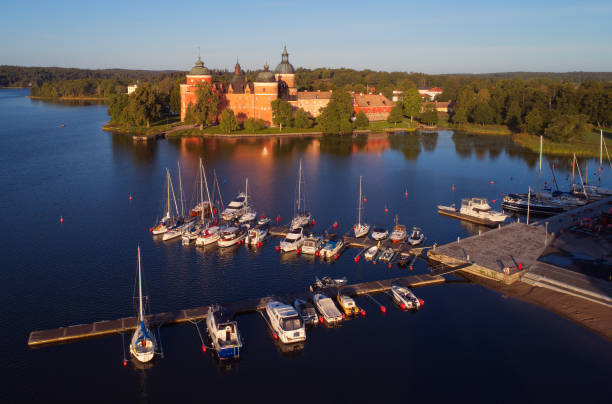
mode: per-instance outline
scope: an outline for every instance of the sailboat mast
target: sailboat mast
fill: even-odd
[[[576,156],[574,152],[573,156],[572,169],[572,189],[575,183],[574,178],[575,178],[575,174]]]
[[[600,159],[599,172],[599,176],[598,183],[600,187],[601,185],[601,179],[603,168],[603,131],[601,127],[600,130]]]
[[[200,160],[202,176],[204,179],[209,206],[210,211],[211,215],[211,220],[213,216],[214,216],[212,202],[210,197],[209,188],[208,188],[206,176],[204,167],[201,160]]]
[[[219,197],[219,201],[221,206],[221,210],[225,209],[224,208],[222,197],[218,180],[218,177],[216,176],[216,172],[214,169],[213,173],[214,177],[214,181],[216,185],[216,187]]]
[[[302,160],[300,159],[299,167],[298,186],[298,214],[301,213],[301,191],[302,171]]]
[[[200,157],[199,161],[199,165],[200,183],[200,194],[201,218],[203,224],[204,222],[204,209],[203,188],[203,169],[202,160]]]
[[[539,169],[538,188],[538,198],[540,198],[541,186],[541,182],[542,162],[542,150],[543,136],[540,136],[540,141],[539,160]]]
[[[141,268],[140,248],[138,245],[138,270],[139,292],[139,319],[138,317],[139,322],[145,321],[144,320],[143,306],[142,291]]]
[[[181,216],[184,217],[184,211],[183,192],[182,183],[180,167],[180,162],[181,161],[177,162],[178,169],[179,185],[180,200],[181,208]]]
[[[362,207],[362,176],[360,176],[360,187],[359,196],[358,215],[358,225],[361,225]]]
[[[170,189],[171,183],[169,169],[167,168],[167,212],[166,216],[169,218],[170,216],[171,205],[170,202]]]
[[[245,206],[248,206],[248,177],[246,178],[245,193]]]

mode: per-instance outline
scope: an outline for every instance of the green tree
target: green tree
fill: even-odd
[[[544,121],[541,114],[537,109],[533,108],[525,117],[525,129],[528,133],[535,134],[540,134],[544,126]]]
[[[576,114],[570,115],[561,115],[554,118],[547,127],[544,132],[544,136],[556,142],[563,142],[581,140],[589,132],[590,128],[587,122],[588,117],[586,115]]]
[[[518,101],[512,101],[507,109],[505,121],[507,126],[513,131],[518,131],[522,124],[521,113],[521,109],[519,105]]]
[[[470,117],[473,122],[483,124],[490,124],[494,122],[495,116],[495,112],[488,104],[483,102],[478,102],[470,114]]]
[[[232,109],[224,109],[221,115],[219,126],[220,130],[224,133],[228,134],[239,129],[239,125]]]
[[[409,116],[412,122],[414,117],[420,114],[422,109],[422,98],[419,94],[417,88],[410,88],[404,92],[403,97],[403,112],[405,116]]]
[[[388,116],[387,121],[387,122],[392,123],[395,125],[399,122],[401,122],[403,118],[402,104],[398,103],[397,104],[393,106]]]
[[[156,92],[148,85],[142,85],[137,88],[135,92],[128,97],[128,104],[127,109],[130,123],[134,125],[145,125],[150,128],[150,123],[161,118],[162,105]]]
[[[199,84],[196,93],[196,103],[193,109],[193,123],[210,125],[215,123],[217,119],[219,104],[218,96],[209,83],[204,82]]]
[[[170,108],[174,114],[179,114],[180,112],[180,85],[183,80],[184,79],[180,79],[175,81],[171,90],[169,104]]]
[[[360,129],[367,129],[369,126],[369,121],[366,114],[362,111],[359,111],[354,122],[354,124],[355,128]]]
[[[335,134],[352,133],[352,124],[351,119],[353,112],[353,104],[351,95],[347,92],[339,90],[333,92],[330,101],[326,107],[322,109],[318,120],[321,131],[327,134]]]
[[[426,105],[424,110],[419,116],[420,121],[429,125],[433,125],[437,124],[438,118],[438,113],[437,111],[434,103],[430,103]]]
[[[194,109],[194,104],[190,103],[189,103],[186,109],[186,111],[184,121],[185,124],[195,124]]]
[[[254,133],[265,128],[265,122],[261,119],[249,118],[244,121],[243,125],[245,130],[250,133]]]
[[[108,113],[111,122],[126,123],[128,122],[127,111],[128,102],[129,102],[127,94],[115,94],[111,95],[109,101]]]
[[[293,112],[291,104],[286,101],[279,99],[275,99],[277,100],[272,101],[271,105],[273,117],[273,124],[278,125],[282,129],[283,125],[284,127],[291,126],[292,122]]]
[[[453,112],[452,118],[452,122],[458,124],[462,124],[467,123],[468,118],[467,115],[467,111],[463,108],[455,108]]]
[[[301,108],[300,108],[296,110],[294,120],[295,127],[301,129],[307,129],[312,127],[313,125],[313,121],[305,110]]]

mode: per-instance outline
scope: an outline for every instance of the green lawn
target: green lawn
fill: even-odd
[[[571,155],[575,152],[577,156],[590,157],[599,157],[600,151],[600,135],[599,130],[592,130],[583,140],[579,142],[559,143],[553,142],[545,138],[543,142],[543,152],[548,154],[561,155]],[[535,152],[539,152],[540,139],[539,136],[523,133],[512,135],[513,141]],[[609,130],[604,130],[604,137],[608,148],[608,152],[612,152],[612,132]]]
[[[407,131],[412,131],[416,130],[418,123],[415,121],[411,123],[409,119],[404,119],[403,121],[396,124],[392,124],[386,121],[371,121],[370,124],[369,129],[375,132],[381,132],[389,130],[400,129],[404,129]]]

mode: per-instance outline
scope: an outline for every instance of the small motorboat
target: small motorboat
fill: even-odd
[[[374,226],[371,233],[371,238],[374,240],[378,241],[386,239],[389,235],[389,234],[388,230],[380,226]]]
[[[417,310],[424,305],[423,300],[417,298],[410,289],[402,286],[393,285],[391,289],[392,295],[394,300],[404,309]]]
[[[268,234],[268,229],[264,226],[258,226],[252,229],[249,229],[248,234],[246,238],[246,243],[249,245],[258,245],[259,243],[263,243]]]
[[[294,306],[298,313],[301,317],[303,321],[306,325],[311,325],[313,326],[318,324],[318,318],[316,310],[312,304],[304,300],[296,299],[294,303]]]
[[[265,226],[269,225],[269,224],[271,220],[269,217],[262,216],[258,221],[257,224],[259,226]]]
[[[493,211],[486,198],[463,198],[461,202],[461,206],[459,213],[469,216],[497,223],[501,223],[505,221],[508,216],[502,212]]]
[[[284,240],[280,242],[280,247],[283,252],[295,251],[302,247],[304,241],[303,232],[303,227],[298,227],[289,231],[286,236]]]
[[[217,242],[219,239],[220,227],[216,226],[210,226],[201,231],[201,232],[197,237],[195,242],[196,246],[203,246],[211,244]]]
[[[372,260],[377,254],[379,250],[378,246],[374,245],[364,252],[364,258],[367,260]]]
[[[397,261],[398,266],[402,267],[406,267],[409,265],[411,258],[409,253],[401,253]]]
[[[335,287],[343,286],[348,282],[346,277],[341,278],[333,279],[327,276],[321,278],[315,277],[315,282],[310,287],[311,292],[314,292],[316,290]]]
[[[239,223],[245,223],[254,221],[257,217],[257,215],[255,211],[254,211],[249,207],[243,215],[239,217]]]
[[[286,344],[305,341],[306,339],[306,333],[303,321],[297,311],[291,306],[285,304],[278,301],[273,300],[266,303],[266,313],[270,321],[270,325],[275,333],[277,334],[280,341]]]
[[[241,228],[233,227],[229,227],[220,232],[219,239],[217,242],[218,246],[222,248],[233,246],[246,238],[246,233],[245,229]]]
[[[455,213],[459,212],[458,211],[458,210],[455,205],[456,204],[451,204],[450,206],[444,205],[439,205],[437,206],[438,210],[445,211]]]
[[[388,262],[392,261],[395,255],[395,253],[394,249],[389,247],[384,250],[379,257],[379,260]]]
[[[324,245],[320,252],[320,256],[324,258],[331,258],[336,256],[340,251],[344,245],[343,239],[337,236],[332,236],[328,242]]]
[[[303,244],[300,251],[304,254],[308,254],[315,255],[321,248],[323,241],[322,236],[311,235],[305,238]]]
[[[414,246],[420,244],[424,241],[425,237],[421,229],[417,227],[413,227],[411,234],[408,238],[408,243]]]
[[[404,241],[407,235],[406,227],[403,225],[398,223],[398,217],[396,214],[395,221],[395,226],[390,236],[390,240],[395,243]]]
[[[346,295],[340,294],[337,296],[337,300],[340,307],[344,312],[347,316],[358,315],[360,310],[353,299]]]
[[[325,321],[329,324],[334,324],[338,323],[342,321],[342,315],[334,303],[333,300],[322,293],[316,293],[313,297],[314,304]]]
[[[237,323],[231,319],[226,311],[220,305],[212,305],[209,309],[206,321],[207,331],[214,349],[220,359],[236,359],[240,357],[242,346],[242,340],[238,328]]]

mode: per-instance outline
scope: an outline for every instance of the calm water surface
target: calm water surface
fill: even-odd
[[[406,275],[406,270],[353,262],[354,250],[349,250],[334,265],[294,255],[279,256],[272,241],[255,253],[243,247],[222,251],[181,246],[180,242],[156,242],[147,231],[163,210],[165,167],[176,173],[177,160],[181,163],[187,205],[195,194],[198,158],[202,157],[209,173],[216,169],[226,202],[242,189],[246,176],[257,211],[290,220],[299,158],[303,159],[308,198],[320,232],[336,220],[344,232],[355,222],[359,176],[363,174],[367,222],[391,226],[395,213],[405,225],[423,227],[429,242],[445,243],[473,233],[478,229],[436,214],[436,204],[458,202],[462,196],[486,196],[499,207],[502,192],[522,192],[537,182],[537,156],[512,145],[507,138],[473,136],[448,132],[388,136],[378,135],[345,140],[327,139],[165,140],[150,144],[135,144],[128,138],[107,134],[99,128],[107,121],[106,106],[57,104],[28,100],[26,90],[1,90],[0,95],[0,202],[4,264],[0,273],[1,359],[4,402],[99,401],[199,402],[217,400],[249,402],[255,400],[311,401],[440,400],[583,402],[607,401],[611,391],[612,345],[600,337],[546,310],[471,283],[453,283],[416,290],[427,304],[416,314],[399,312],[385,295],[376,297],[390,309],[383,316],[369,299],[357,299],[368,312],[366,318],[349,321],[336,330],[319,327],[310,332],[303,351],[289,356],[280,352],[259,315],[242,315],[237,318],[246,343],[243,358],[229,367],[218,365],[209,352],[203,356],[194,326],[169,327],[161,329],[165,356],[148,369],[122,365],[122,338],[115,336],[33,350],[26,348],[28,331],[135,315],[133,297],[137,246],[141,244],[146,287],[154,312],[302,290],[318,275],[345,276],[354,282]],[[549,159],[557,168],[557,181],[566,184],[568,159]],[[420,261],[413,272],[426,273],[428,268]],[[543,181],[551,182],[550,170],[545,171]]]

